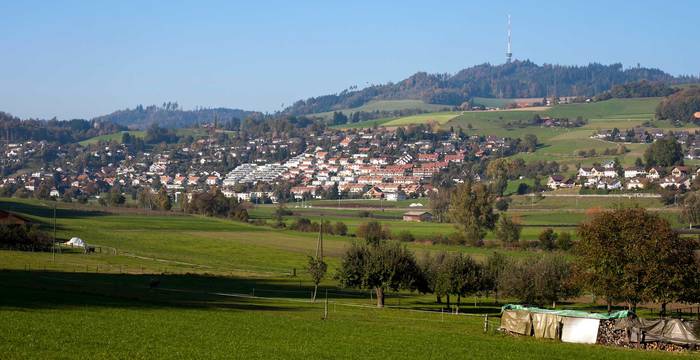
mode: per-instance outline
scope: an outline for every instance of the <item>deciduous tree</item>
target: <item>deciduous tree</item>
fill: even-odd
[[[370,244],[364,243],[353,243],[342,257],[340,267],[336,276],[341,286],[374,290],[376,295],[378,307],[383,307],[385,302],[385,291],[390,290],[396,291],[400,289],[417,290],[422,275],[415,259],[414,254],[405,247],[396,242],[389,241]]]

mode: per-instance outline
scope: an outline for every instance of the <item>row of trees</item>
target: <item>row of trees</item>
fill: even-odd
[[[653,82],[645,80],[627,83],[626,84],[616,85],[610,90],[598,95],[593,99],[596,101],[601,101],[613,98],[629,98],[652,97],[663,97],[668,96],[678,91],[678,89],[669,86],[662,82]]]
[[[496,300],[503,296],[516,299],[525,303],[542,305],[551,303],[555,306],[556,302],[578,294],[580,289],[571,276],[574,267],[563,258],[551,255],[540,255],[534,259],[518,260],[506,257],[499,253],[494,253],[483,263],[479,263],[467,255],[441,252],[434,256],[426,255],[417,260],[414,254],[397,242],[381,242],[377,243],[353,243],[342,258],[340,268],[335,276],[343,287],[369,289],[375,292],[378,307],[384,306],[386,292],[403,289],[435,294],[437,303],[442,303],[445,298],[447,307],[451,306],[451,299],[455,297],[458,306],[464,296],[474,295],[495,296]]]
[[[633,311],[640,302],[660,303],[662,314],[670,302],[697,302],[700,298],[700,276],[699,265],[694,253],[698,245],[695,240],[679,236],[665,219],[639,208],[632,208],[596,213],[589,222],[582,223],[579,230],[582,240],[576,247],[576,256],[573,264],[561,256],[546,254],[521,260],[508,258],[495,252],[482,264],[462,254],[440,253],[434,256],[425,256],[420,261],[404,246],[392,241],[367,241],[354,243],[343,256],[336,277],[343,287],[370,289],[376,293],[378,307],[383,306],[386,291],[409,290],[435,294],[439,303],[444,296],[450,304],[450,296],[456,297],[459,304],[462,297],[472,294],[492,294],[496,297],[505,296],[530,304],[555,304],[560,300],[579,295],[583,290],[607,301],[609,311],[613,303],[625,301]]]

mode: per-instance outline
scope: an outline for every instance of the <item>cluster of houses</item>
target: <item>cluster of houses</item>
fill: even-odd
[[[630,143],[651,143],[657,140],[669,137],[674,138],[679,144],[684,145],[685,151],[685,157],[688,159],[695,159],[700,158],[700,136],[692,132],[683,130],[675,131],[666,131],[656,128],[647,128],[639,126],[630,129],[620,130],[616,128],[610,129],[597,130],[590,138],[604,140],[608,141]]]
[[[205,191],[216,185],[226,196],[247,200],[266,197],[274,200],[273,186],[284,183],[291,185],[291,193],[295,198],[318,197],[334,188],[352,197],[381,198],[389,201],[422,196],[431,191],[430,178],[450,165],[462,163],[467,157],[476,158],[487,157],[494,153],[502,153],[510,144],[505,138],[493,136],[461,136],[455,133],[449,133],[439,136],[428,134],[415,140],[399,139],[393,131],[382,129],[366,129],[349,131],[330,130],[319,133],[306,134],[304,138],[271,136],[266,138],[252,138],[232,144],[222,144],[212,137],[199,139],[189,143],[173,144],[165,148],[154,148],[152,152],[134,151],[126,144],[100,144],[82,147],[53,145],[56,160],[35,171],[17,171],[14,175],[0,178],[0,186],[20,187],[29,192],[37,191],[44,184],[50,184],[50,197],[79,196],[96,197],[118,184],[124,191],[142,188],[156,189],[165,188],[173,197]],[[14,161],[21,165],[36,163],[36,153],[49,143],[28,141],[23,143],[2,145],[4,164]]]
[[[550,176],[546,185],[551,189],[568,188],[579,186],[586,188],[608,190],[639,190],[648,188],[652,186],[658,186],[665,189],[670,188],[675,189],[690,188],[692,180],[700,174],[700,169],[692,173],[687,166],[676,166],[670,169],[666,169],[658,167],[645,168],[641,167],[631,167],[617,170],[614,161],[608,161],[599,166],[583,167],[579,168],[575,179],[557,175]]]

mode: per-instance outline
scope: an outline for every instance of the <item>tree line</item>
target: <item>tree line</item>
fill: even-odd
[[[629,208],[599,212],[578,227],[582,241],[576,244],[574,256],[571,261],[559,255],[541,254],[522,259],[509,258],[499,253],[492,254],[483,262],[478,262],[464,254],[438,253],[432,256],[427,254],[419,260],[412,252],[398,242],[385,240],[354,242],[342,257],[335,278],[342,287],[369,289],[375,293],[378,307],[384,306],[387,291],[407,290],[434,294],[439,304],[445,299],[449,307],[451,296],[460,304],[462,297],[478,294],[488,296],[512,298],[527,304],[556,306],[557,302],[585,293],[593,295],[607,303],[609,312],[614,303],[625,302],[633,312],[640,302],[660,303],[662,315],[666,310],[667,304],[674,302],[694,303],[700,300],[700,261],[695,254],[699,243],[694,239],[680,236],[666,219],[640,208]]]
[[[644,68],[635,68],[623,69],[622,64],[605,65],[594,63],[585,66],[539,65],[532,62],[516,60],[510,63],[498,65],[482,64],[462,70],[455,74],[429,74],[421,71],[400,82],[369,86],[359,90],[355,88],[347,89],[339,93],[309,98],[298,101],[283,111],[290,114],[310,114],[358,107],[374,100],[418,99],[428,103],[458,106],[474,97],[513,98],[540,98],[550,96],[593,96],[610,89],[617,85],[644,80],[669,83],[690,82],[698,82],[696,77],[675,77],[658,69]]]
[[[616,85],[609,90],[595,96],[594,101],[602,101],[614,98],[633,98],[656,97],[666,97],[680,90],[677,88],[671,87],[663,81],[649,81],[645,79],[639,81]]]
[[[656,117],[659,119],[666,119],[679,122],[691,122],[699,120],[693,115],[697,112],[700,112],[700,87],[696,86],[691,86],[667,97],[661,101],[656,110]]]

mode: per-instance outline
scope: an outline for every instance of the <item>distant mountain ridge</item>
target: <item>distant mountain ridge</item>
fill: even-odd
[[[538,65],[530,61],[516,61],[499,65],[483,64],[464,69],[453,75],[447,74],[431,74],[419,72],[399,82],[372,86],[360,90],[348,89],[340,93],[320,96],[298,101],[282,112],[288,114],[299,115],[325,112],[357,107],[374,100],[398,100],[413,99],[432,104],[459,105],[473,97],[512,98],[532,98],[550,96],[592,96],[610,89],[616,85],[643,80],[675,83],[698,82],[698,77],[683,76],[675,77],[659,69],[641,67],[625,69],[619,63],[607,65],[592,63],[586,66]]]
[[[155,123],[161,127],[170,128],[175,128],[190,127],[196,124],[201,124],[213,122],[215,120],[222,122],[229,121],[235,119],[241,120],[250,117],[261,117],[262,113],[238,109],[220,108],[203,108],[191,110],[184,110],[180,108],[178,104],[169,102],[159,106],[153,105],[145,107],[139,105],[133,109],[129,109],[119,110],[109,114],[97,117],[92,120],[99,122],[108,122],[128,127],[134,129],[144,129]]]

